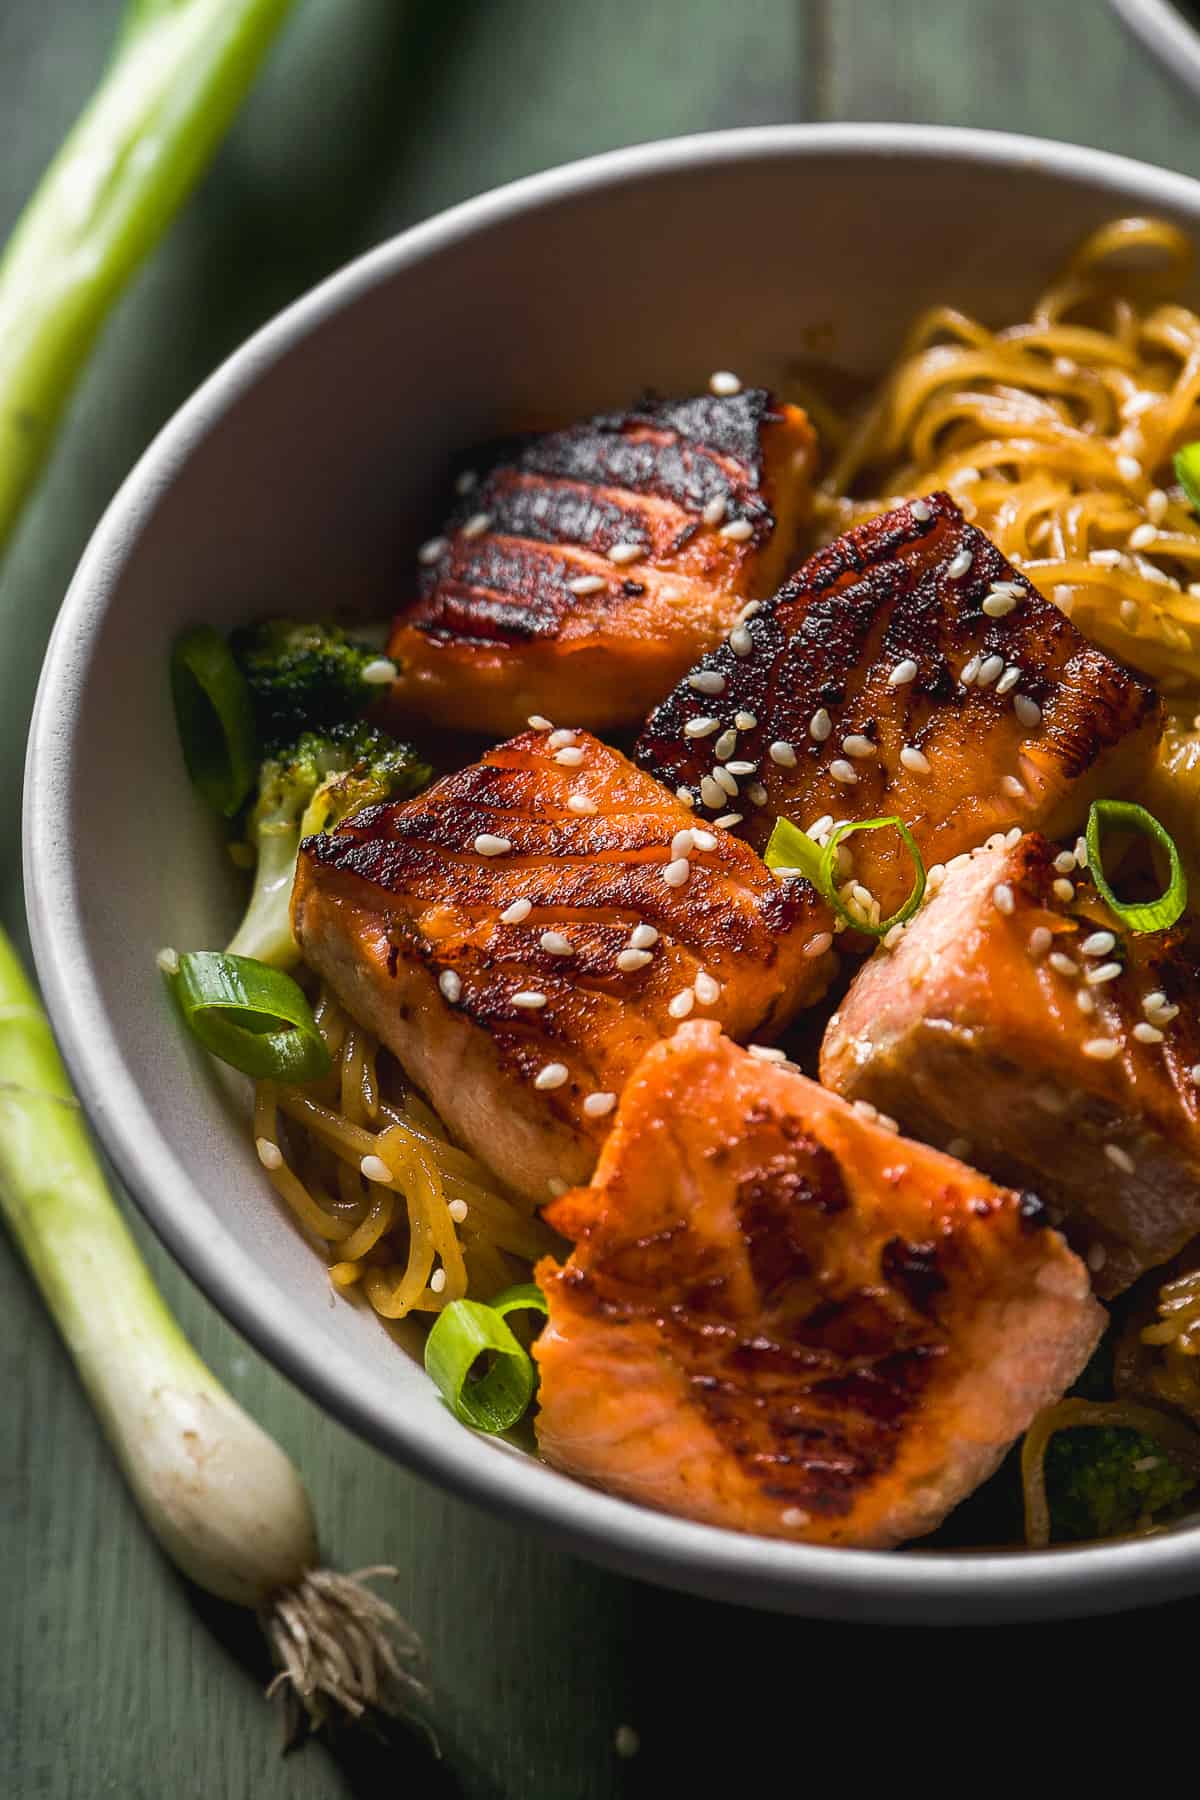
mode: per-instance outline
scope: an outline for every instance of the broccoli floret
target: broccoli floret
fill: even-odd
[[[300,956],[291,931],[290,901],[300,842],[306,836],[332,829],[362,807],[411,795],[427,784],[432,772],[411,746],[397,742],[375,727],[360,723],[337,725],[325,732],[306,731],[290,746],[261,764],[257,798],[247,820],[247,838],[255,856],[255,875],[247,911],[228,949],[231,953],[251,957],[283,969],[293,965]]]
[[[1142,1518],[1159,1516],[1177,1506],[1197,1485],[1195,1475],[1176,1462],[1155,1440],[1127,1427],[1078,1427],[1056,1432],[1046,1449],[1045,1473],[1054,1542],[1079,1541],[1116,1536],[1130,1532]]]
[[[342,629],[329,623],[274,619],[235,632],[229,640],[233,654],[249,685],[260,749],[266,756],[277,755],[306,731],[322,731],[361,718],[379,685],[364,678],[364,671],[374,666],[385,684],[388,672],[386,660],[377,648],[348,636]]]

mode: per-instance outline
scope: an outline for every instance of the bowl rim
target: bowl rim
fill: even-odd
[[[674,138],[610,152],[527,177],[462,203],[393,237],[337,271],[258,330],[208,378],[153,439],[103,514],[68,590],[46,654],[30,733],[24,792],[25,894],[37,972],[66,1063],[98,1138],[150,1224],[201,1290],[248,1340],[323,1408],[414,1471],[503,1518],[535,1524],[552,1543],[629,1574],[714,1597],[819,1617],[961,1623],[1094,1614],[1200,1591],[1200,1526],[1134,1540],[1037,1552],[909,1550],[900,1554],[787,1543],[679,1519],[597,1491],[522,1455],[487,1452],[448,1416],[434,1428],[383,1407],[351,1353],[339,1345],[310,1349],[289,1298],[208,1211],[202,1191],[177,1161],[127,1069],[84,950],[81,923],[86,898],[69,835],[62,832],[78,749],[73,728],[95,638],[130,555],[159,500],[207,432],[280,357],[363,292],[482,230],[575,196],[677,171],[790,158],[903,156],[1034,170],[1200,216],[1200,181],[1133,160],[1062,142],[964,128],[877,124],[815,124],[760,127]]]
[[[1194,92],[1200,87],[1200,26],[1186,18],[1172,0],[1110,0],[1111,5],[1126,26],[1170,73]]]

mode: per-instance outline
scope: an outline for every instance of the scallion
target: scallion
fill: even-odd
[[[545,1298],[534,1284],[525,1284],[505,1290],[489,1304],[467,1299],[452,1301],[442,1310],[429,1333],[425,1348],[425,1369],[458,1420],[478,1430],[495,1434],[512,1428],[524,1414],[532,1400],[536,1378],[532,1360],[504,1320],[506,1314],[521,1307],[547,1312]],[[472,1375],[472,1370],[482,1357],[489,1361],[483,1373]]]
[[[329,1072],[330,1057],[302,990],[290,976],[253,959],[214,951],[185,952],[178,958],[178,969],[168,977],[189,1028],[210,1053],[249,1076],[290,1084],[312,1081]]]
[[[170,664],[170,681],[179,737],[189,778],[208,803],[227,818],[235,814],[253,786],[257,765],[254,718],[249,687],[224,637],[212,627],[202,626],[186,631],[173,646]]]
[[[797,869],[846,922],[856,930],[874,938],[881,938],[897,925],[906,921],[918,910],[925,892],[926,872],[920,851],[908,828],[897,815],[876,819],[844,823],[833,829],[823,850],[790,820],[778,817],[765,853],[766,863],[773,869]],[[879,924],[867,923],[859,913],[852,912],[841,898],[835,870],[838,846],[847,837],[859,831],[873,831],[891,827],[899,833],[911,857],[915,872],[913,886],[903,906]]]
[[[1200,440],[1183,445],[1175,454],[1173,461],[1176,476],[1194,510],[1200,513]]]
[[[1125,927],[1135,934],[1160,932],[1175,924],[1185,910],[1188,893],[1187,880],[1174,839],[1150,812],[1136,803],[1106,799],[1093,802],[1085,829],[1089,872],[1100,895]],[[1107,829],[1134,831],[1147,838],[1166,854],[1169,868],[1168,886],[1155,901],[1126,903],[1118,899],[1105,875],[1102,858],[1102,836]]]

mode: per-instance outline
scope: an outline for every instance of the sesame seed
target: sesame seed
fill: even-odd
[[[1062,952],[1054,951],[1048,958],[1049,966],[1058,973],[1069,979],[1073,979],[1079,975],[1079,968],[1076,962]]]
[[[1027,695],[1018,692],[1013,699],[1013,707],[1019,722],[1029,730],[1041,723],[1042,715],[1040,705]]]
[[[547,997],[543,992],[535,990],[519,990],[511,996],[512,1005],[527,1010],[539,1010],[547,1004]]]
[[[1076,839],[1075,852],[1076,861],[1080,869],[1086,869],[1088,865],[1088,853],[1086,839],[1082,835]]]
[[[1096,1002],[1094,996],[1085,988],[1079,988],[1074,995],[1078,1011],[1086,1015],[1094,1014],[1096,1008]]]
[[[961,1160],[969,1154],[971,1149],[971,1144],[969,1139],[960,1136],[953,1138],[947,1143],[945,1153],[950,1156]]]
[[[361,680],[368,685],[386,685],[395,680],[397,673],[397,666],[390,658],[378,657],[366,664],[361,671]]]
[[[1147,548],[1155,543],[1158,535],[1156,527],[1148,521],[1137,526],[1130,535],[1128,541],[1129,548],[1134,551],[1139,551]]]
[[[1086,1041],[1082,1046],[1082,1053],[1093,1060],[1110,1060],[1119,1054],[1121,1046],[1117,1040],[1110,1038],[1098,1038]]]
[[[710,526],[718,526],[725,517],[728,503],[726,495],[721,494],[716,496],[707,503],[703,509],[701,516],[704,523]]]
[[[807,1525],[810,1521],[810,1514],[799,1507],[789,1507],[784,1509],[781,1515],[781,1521],[785,1526],[797,1528]]]
[[[464,496],[472,491],[478,484],[478,475],[476,471],[469,469],[464,469],[457,477],[454,483],[454,490],[457,495]]]
[[[1121,559],[1121,553],[1114,549],[1097,549],[1089,552],[1089,562],[1096,566],[1112,568],[1118,567]]]
[[[927,522],[932,516],[932,509],[924,499],[918,499],[911,502],[910,511],[912,518],[921,523]]]
[[[857,1099],[852,1102],[853,1110],[861,1117],[869,1121],[874,1121],[878,1116],[878,1110],[874,1104],[864,1099]]]
[[[431,566],[440,560],[448,547],[448,540],[443,536],[438,536],[428,540],[422,544],[417,553],[417,559],[422,565]]]
[[[915,660],[907,658],[897,663],[888,674],[887,682],[890,687],[897,687],[911,683],[915,678],[918,672],[918,666]]]
[[[727,797],[724,789],[712,776],[705,776],[700,783],[701,798],[705,806],[719,810],[724,808]]]
[[[1178,1014],[1180,1009],[1177,1005],[1164,1004],[1157,1007],[1148,1014],[1152,1022],[1161,1026],[1171,1023]]]
[[[584,759],[583,749],[578,746],[570,745],[555,752],[554,760],[557,764],[564,767],[577,767],[581,765]]]
[[[793,745],[785,740],[777,740],[771,744],[768,753],[772,761],[783,767],[792,768],[796,766],[797,759]]]
[[[1053,941],[1053,935],[1049,928],[1042,926],[1038,926],[1031,932],[1028,946],[1031,957],[1041,957],[1050,949]]]
[[[753,526],[749,519],[742,518],[731,521],[720,528],[718,534],[724,539],[737,542],[742,542],[750,538],[753,533]]]
[[[1002,674],[1004,667],[1004,659],[997,655],[992,655],[985,658],[980,664],[976,677],[977,685],[981,687],[986,687],[992,684]]]
[[[848,785],[857,784],[859,777],[849,762],[843,759],[835,759],[829,766],[829,773],[832,779],[841,784]]]
[[[540,732],[548,732],[553,729],[551,721],[541,714],[532,714],[526,721],[530,729]]]
[[[532,902],[526,898],[522,898],[515,901],[500,914],[500,922],[508,924],[518,924],[528,917],[532,909]]]
[[[735,714],[734,723],[736,729],[741,732],[753,730],[757,725],[756,715],[747,711],[740,711]]]
[[[283,1163],[283,1157],[280,1148],[274,1141],[260,1135],[255,1141],[256,1152],[263,1167],[272,1171],[281,1167]]]
[[[1149,492],[1146,498],[1146,511],[1152,523],[1156,525],[1161,524],[1168,509],[1168,497],[1165,491],[1156,487]]]
[[[1004,842],[1005,846],[1010,848],[1015,846],[1021,839],[1024,834],[1020,826],[1015,826],[1008,831],[1004,837]]]
[[[1143,997],[1142,1002],[1143,1012],[1150,1013],[1165,1008],[1168,1004],[1167,996],[1162,990],[1155,990]]]
[[[598,575],[589,574],[572,578],[565,583],[567,590],[576,596],[583,597],[603,591],[608,585],[606,579]]]
[[[179,953],[173,948],[168,946],[161,949],[157,952],[155,959],[157,966],[165,975],[172,976],[178,973],[180,966]]]
[[[567,1192],[568,1184],[562,1177],[552,1176],[547,1178],[547,1189],[552,1198],[556,1198]]]
[[[932,769],[927,757],[915,746],[906,744],[901,748],[899,759],[903,767],[916,774],[928,775]]]
[[[695,797],[689,789],[681,786],[675,790],[675,796],[680,803],[690,809],[695,807]]]
[[[438,984],[442,994],[451,1004],[455,1003],[461,998],[462,988],[461,978],[454,970],[446,969],[440,974]]]
[[[1136,631],[1140,621],[1140,608],[1135,601],[1127,599],[1121,602],[1119,608],[1120,621],[1126,630],[1131,632]]]
[[[588,796],[580,794],[573,794],[567,798],[567,809],[581,815],[594,815],[598,810],[596,802]]]
[[[642,949],[626,948],[619,953],[616,960],[617,969],[624,973],[635,972],[647,966],[652,960],[651,951]]]
[[[718,840],[711,832],[698,828],[693,831],[694,845],[696,849],[705,852],[710,852],[716,849]]]
[[[695,841],[694,831],[689,827],[676,832],[671,843],[671,854],[673,858],[683,857],[688,855],[694,847]]]
[[[614,1735],[614,1747],[617,1755],[624,1759],[629,1759],[636,1755],[640,1746],[640,1739],[636,1730],[629,1724],[623,1723],[617,1729]]]
[[[1142,465],[1137,459],[1126,454],[1116,456],[1116,467],[1123,480],[1130,482],[1136,482],[1142,479],[1143,475]]]
[[[535,1088],[542,1091],[555,1089],[565,1084],[570,1073],[564,1063],[552,1062],[543,1066],[535,1078],[534,1083]]]
[[[720,695],[726,687],[726,678],[716,670],[700,670],[688,675],[688,685],[695,691],[709,695]]]
[[[753,650],[753,641],[751,633],[744,624],[738,624],[731,632],[728,639],[730,647],[739,658],[746,658]]]
[[[695,1001],[694,992],[690,989],[684,989],[674,995],[668,1005],[667,1011],[671,1017],[677,1019],[684,1019],[692,1012]]]
[[[702,1005],[708,1006],[716,1002],[721,992],[721,984],[706,971],[701,971],[696,977],[694,984],[694,991],[697,1001]]]
[[[957,579],[968,573],[973,561],[973,553],[968,549],[961,549],[952,559],[947,566],[946,571],[947,576],[952,579]]]
[[[731,397],[737,395],[741,390],[742,384],[740,378],[732,372],[727,370],[717,370],[712,373],[709,380],[709,387],[711,392],[718,397]]]
[[[439,1267],[430,1275],[429,1285],[432,1292],[439,1293],[445,1288],[446,1280],[446,1272],[443,1267]]]
[[[609,1091],[593,1092],[584,1099],[582,1109],[585,1116],[592,1118],[604,1117],[615,1108],[617,1099],[616,1094]]]
[[[786,1053],[778,1048],[757,1044],[751,1044],[746,1047],[749,1054],[757,1060],[772,1063],[783,1063],[787,1061]]]
[[[724,830],[731,830],[743,820],[743,814],[736,812],[730,812],[723,815],[713,822]]]
[[[972,686],[978,675],[982,659],[977,653],[970,658],[961,671],[960,676],[960,681],[963,686]]]
[[[1087,971],[1086,980],[1092,986],[1105,984],[1119,977],[1123,971],[1122,963],[1111,961],[1097,965]]]
[[[623,540],[612,544],[606,553],[609,561],[621,565],[628,564],[639,558],[644,552],[644,546],[638,542]]]
[[[548,748],[552,751],[575,744],[577,740],[577,732],[571,729],[561,728],[553,730],[548,740]]]
[[[748,621],[759,613],[762,609],[762,602],[758,600],[752,600],[742,607],[738,616],[741,622]]]
[[[746,791],[747,797],[754,806],[761,807],[767,803],[768,795],[766,787],[760,782],[750,783]]]
[[[461,1223],[467,1218],[469,1211],[468,1203],[461,1199],[455,1199],[448,1204],[447,1210],[450,1217],[455,1223]]]
[[[997,910],[1006,915],[1011,915],[1014,910],[1014,896],[1011,886],[1005,883],[999,883],[992,888],[992,901]]]
[[[1000,785],[1005,795],[1014,799],[1020,799],[1027,797],[1027,791],[1021,781],[1015,776],[1008,774],[1003,777]]]
[[[1139,1021],[1133,1028],[1133,1035],[1136,1040],[1145,1044],[1157,1044],[1164,1041],[1164,1032],[1147,1021]]]
[[[1082,953],[1090,957],[1107,957],[1116,946],[1116,937],[1111,931],[1101,930],[1093,933],[1083,940],[1079,947]]]
[[[472,539],[485,533],[490,527],[492,523],[492,515],[485,512],[479,512],[469,517],[461,528],[461,535],[466,538]]]
[[[572,955],[573,947],[570,941],[560,932],[549,930],[542,934],[539,940],[540,947],[549,954],[559,956]]]
[[[1133,1160],[1121,1146],[1111,1143],[1104,1146],[1105,1156],[1113,1165],[1126,1174],[1132,1174],[1135,1170],[1135,1165]]]
[[[856,904],[865,911],[869,909],[874,898],[870,890],[859,883],[853,883],[851,889],[852,897]]]
[[[721,788],[724,794],[730,798],[738,797],[738,785],[735,778],[724,767],[714,766],[712,773],[712,778]]]
[[[824,708],[819,708],[811,717],[808,728],[809,735],[815,742],[825,742],[829,737],[832,730],[832,722],[828,711]],[[774,756],[774,746],[771,752]],[[791,763],[784,766],[793,766]]]
[[[1189,1078],[1195,1083],[1200,1083],[1200,1063],[1192,1066],[1189,1070]]]
[[[1017,602],[1012,596],[1005,594],[990,593],[983,601],[981,610],[989,617],[997,620],[1005,617],[1016,608]]]
[[[997,683],[996,689],[997,695],[1004,695],[1008,693],[1017,685],[1023,672],[1019,665],[1009,665],[1005,670]]]
[[[757,763],[744,760],[731,760],[726,764],[729,774],[740,778],[753,774],[757,768]]]
[[[1055,857],[1053,866],[1059,874],[1066,875],[1074,871],[1076,867],[1076,859],[1073,851],[1064,851]]]
[[[864,759],[876,755],[877,751],[875,744],[866,736],[859,734],[851,734],[842,740],[842,747],[846,755],[858,759]]]
[[[1095,1272],[1102,1268],[1107,1260],[1107,1252],[1105,1246],[1100,1243],[1095,1243],[1088,1248],[1086,1259],[1089,1269]]]
[[[658,941],[659,933],[655,927],[640,922],[631,932],[629,940],[630,946],[637,950],[644,950],[650,948]]]
[[[512,848],[511,840],[489,833],[480,833],[474,838],[473,843],[474,850],[480,855],[488,857],[495,857],[509,853]]]
[[[669,886],[673,888],[681,887],[687,883],[690,877],[691,865],[685,857],[680,857],[669,862],[662,868],[662,879]]]
[[[1052,892],[1056,898],[1065,904],[1073,901],[1075,894],[1074,886],[1070,881],[1064,878],[1057,878],[1052,885]]]
[[[387,1163],[376,1154],[367,1154],[360,1161],[360,1171],[365,1178],[376,1183],[389,1184],[393,1181],[392,1171]]]
[[[713,746],[713,752],[715,757],[723,761],[728,758],[737,747],[737,734],[734,730],[730,729],[722,733]]]

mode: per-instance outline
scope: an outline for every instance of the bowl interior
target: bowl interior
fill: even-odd
[[[620,403],[641,389],[695,390],[716,366],[773,384],[814,355],[866,374],[885,364],[914,312],[947,301],[995,322],[1019,315],[1077,237],[1116,211],[1153,208],[1197,225],[1200,187],[1094,154],[977,135],[845,128],[741,134],[602,159],[476,202],[373,254],[268,328],[214,377],[160,438],[113,505],[75,581],[49,656],[35,724],[27,794],[29,896],[40,972],[75,1078],[116,1164],[172,1247],[232,1319],[310,1390],[397,1454],[498,1509],[535,1515],[561,1539],[629,1568],[744,1600],[819,1612],[972,1616],[1117,1603],[1121,1550],[1055,1555],[1032,1582],[1027,1557],[877,1557],[766,1544],[660,1517],[576,1487],[504,1444],[473,1438],[447,1416],[419,1366],[365,1309],[332,1296],[322,1265],[284,1216],[256,1163],[245,1126],[246,1084],[224,1078],[182,1033],[153,962],[156,947],[223,943],[237,911],[236,882],[179,759],[164,677],[169,644],[187,621],[227,626],[263,611],[315,612],[350,601],[383,615],[412,590],[414,545],[431,530],[450,454],[520,423],[555,420]],[[1103,1581],[1070,1574],[1107,1557]]]

